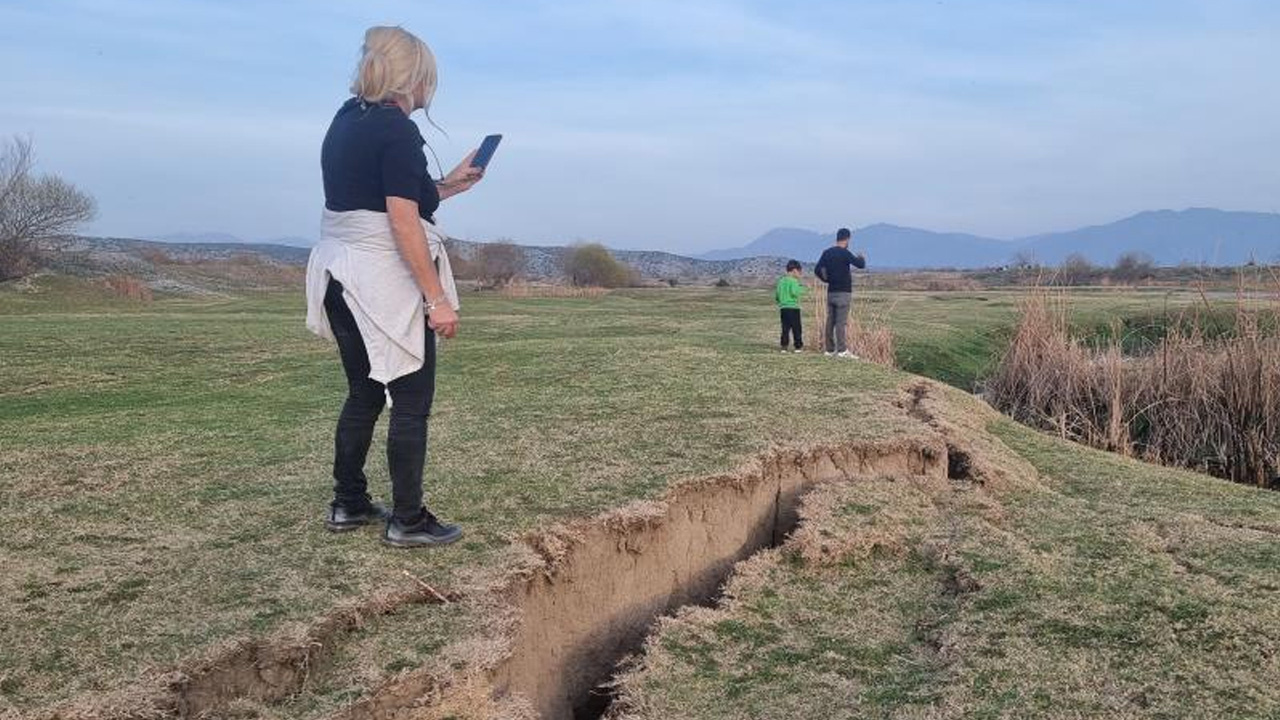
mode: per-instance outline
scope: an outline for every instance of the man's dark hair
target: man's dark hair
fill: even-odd
[[[851,230],[847,228],[841,228],[837,231],[836,238],[837,241],[845,240],[849,240],[851,237]]]
[[[787,262],[786,267],[786,271],[789,272],[793,270],[802,270],[802,265],[798,260],[792,259]]]

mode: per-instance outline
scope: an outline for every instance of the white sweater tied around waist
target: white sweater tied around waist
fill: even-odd
[[[338,212],[327,210],[323,212],[321,239],[311,252],[306,277],[307,311],[306,326],[321,338],[334,339],[323,302],[331,276],[344,287],[343,297],[354,318],[368,353],[370,365],[369,378],[384,384],[420,369],[424,363],[426,316],[423,297],[409,266],[400,256],[386,213],[364,210]],[[447,301],[456,311],[460,305],[449,259],[444,246],[445,235],[434,224],[423,221],[431,259],[435,263]]]

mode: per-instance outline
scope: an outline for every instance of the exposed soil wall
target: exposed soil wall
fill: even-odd
[[[890,443],[854,444],[801,451],[775,451],[738,473],[694,480],[676,486],[658,503],[642,503],[532,537],[527,542],[539,553],[541,564],[508,587],[520,618],[508,657],[491,672],[497,694],[525,696],[542,718],[567,718],[586,711],[591,690],[611,677],[620,658],[638,647],[656,618],[684,605],[709,601],[737,562],[764,548],[775,545],[796,525],[799,497],[813,484],[858,475],[925,475],[946,478],[948,466],[947,447],[940,438],[921,438]]]

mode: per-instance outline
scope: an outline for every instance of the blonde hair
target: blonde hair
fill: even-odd
[[[394,101],[400,103],[407,102],[410,109],[429,107],[437,85],[437,71],[435,59],[429,47],[413,34],[397,26],[375,26],[366,31],[359,61],[351,87],[351,93],[369,102]],[[417,95],[422,92],[421,101]]]

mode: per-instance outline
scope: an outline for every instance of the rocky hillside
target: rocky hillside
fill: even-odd
[[[612,250],[614,256],[639,272],[643,279],[660,281],[670,279],[687,282],[712,281],[721,278],[740,281],[772,279],[782,272],[786,259],[774,257],[753,257],[730,260],[715,260],[697,259],[659,251]],[[528,277],[538,279],[553,279],[562,276],[561,266],[568,248],[561,246],[520,246],[525,258]],[[460,256],[469,260],[482,244],[458,239],[456,245]]]
[[[268,287],[299,282],[309,254],[308,248],[270,244],[200,242],[169,243],[160,241],[82,236],[71,238],[49,252],[46,263],[52,271],[81,276],[127,275],[137,277],[156,291],[191,292],[250,287]],[[754,284],[769,282],[783,271],[784,258],[758,257],[730,260],[706,260],[653,251],[614,251],[616,258],[637,270],[644,281],[655,283],[672,280],[684,284],[712,283],[722,278],[738,283]],[[521,246],[525,260],[525,277],[536,280],[559,279],[566,247]],[[455,253],[463,259],[471,259],[482,244],[463,240],[455,240]]]

